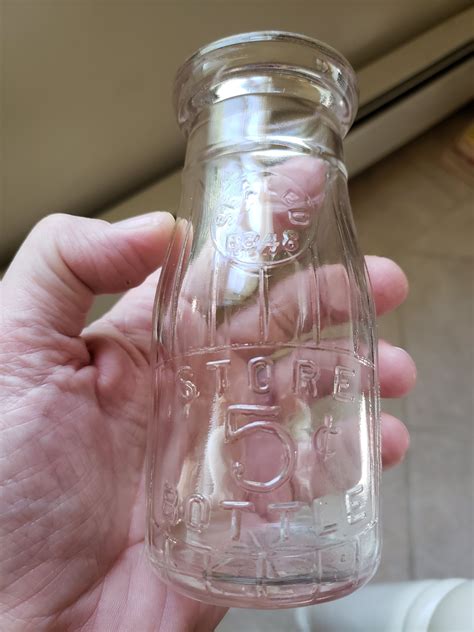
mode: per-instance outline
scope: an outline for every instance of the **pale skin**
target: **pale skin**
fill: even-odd
[[[182,597],[160,581],[145,558],[143,543],[145,531],[143,473],[149,391],[149,356],[152,306],[158,274],[173,228],[174,219],[168,213],[153,213],[126,223],[111,225],[104,221],[61,215],[49,216],[33,229],[11,264],[1,284],[0,365],[0,629],[4,632],[80,631],[169,632],[213,630],[226,611]],[[397,264],[381,257],[367,258],[378,314],[395,309],[407,296],[407,280]],[[407,353],[383,341],[380,345],[381,396],[398,397],[405,395],[415,383],[415,367]],[[409,444],[408,433],[401,421],[385,414],[382,418],[383,465],[389,468],[402,460]],[[95,295],[130,290],[106,316],[85,328],[86,317]]]

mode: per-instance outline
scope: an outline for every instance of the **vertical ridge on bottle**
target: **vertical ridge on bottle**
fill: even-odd
[[[312,246],[311,245],[310,250],[311,257],[310,262],[311,269],[309,287],[309,298],[311,313],[311,318],[312,322],[311,327],[311,337],[317,346],[320,342],[320,334],[321,326],[320,317],[321,313],[320,298],[319,281],[317,272],[318,264],[317,256]]]
[[[268,341],[269,329],[269,316],[270,318],[269,310],[268,287],[268,280],[265,267],[261,266],[259,270],[259,284],[258,288],[259,296],[258,298],[259,302],[259,316],[260,334],[261,342],[265,342]]]
[[[209,345],[212,349],[216,344],[217,330],[217,312],[218,292],[219,286],[218,282],[219,274],[219,253],[215,251],[212,258],[211,281],[210,285],[211,293],[209,304],[208,322],[209,336]]]
[[[189,222],[185,229],[181,250],[176,267],[171,295],[173,297],[170,317],[169,322],[172,328],[171,343],[171,355],[174,356],[179,353],[178,336],[177,326],[178,320],[177,315],[180,292],[177,291],[182,282],[183,265],[186,254],[189,254],[188,249],[188,243],[191,232],[191,223]]]
[[[358,354],[364,349],[361,349],[361,340],[360,321],[363,312],[360,303],[360,293],[361,289],[359,285],[359,276],[351,262],[348,262],[348,273],[351,290],[351,306],[352,328],[353,347],[354,353]]]

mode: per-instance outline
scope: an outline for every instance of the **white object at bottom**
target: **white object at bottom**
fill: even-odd
[[[344,598],[324,604],[295,609],[266,611],[258,610],[231,609],[218,627],[216,632],[293,632],[474,632],[474,581],[462,579],[444,579],[397,583],[372,584]]]

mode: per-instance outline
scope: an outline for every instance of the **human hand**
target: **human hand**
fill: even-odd
[[[170,215],[157,212],[124,224],[110,225],[105,222],[62,215],[46,218],[31,232],[2,280],[2,315],[0,345],[2,388],[1,394],[0,527],[0,619],[4,632],[54,630],[206,630],[214,628],[225,610],[196,602],[175,593],[156,578],[144,556],[144,500],[143,467],[149,387],[149,341],[156,274],[145,280],[161,263],[174,224]],[[386,259],[367,259],[378,313],[391,310],[404,300],[407,290],[406,279],[398,267]],[[414,380],[414,366],[406,353],[383,342],[380,347],[380,375],[382,396],[399,397],[409,390]],[[401,421],[384,415],[382,428],[384,465],[393,465],[402,459],[408,444],[408,435]],[[84,329],[86,316],[95,294],[120,292],[137,285],[106,316]]]

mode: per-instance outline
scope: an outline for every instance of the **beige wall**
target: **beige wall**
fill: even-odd
[[[183,143],[174,121],[171,103],[172,80],[178,66],[196,47],[216,38],[239,31],[274,28],[298,31],[327,41],[340,50],[358,67],[468,5],[467,0],[328,0],[324,2],[313,0],[200,1],[64,0],[3,0],[1,22],[2,68],[1,79],[1,153],[0,262],[12,253],[18,241],[38,219],[49,212],[63,211],[91,215],[181,162]]]

